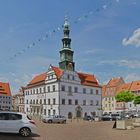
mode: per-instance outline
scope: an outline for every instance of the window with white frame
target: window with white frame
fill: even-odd
[[[72,91],[72,87],[70,86],[68,86],[68,92],[71,93]]]
[[[46,106],[46,99],[44,99],[44,103]]]
[[[90,105],[93,105],[93,100],[90,100]]]
[[[83,100],[83,105],[86,105],[86,100]]]
[[[93,89],[90,89],[90,94],[93,94]]]
[[[50,105],[50,99],[48,99],[48,105]]]
[[[63,91],[65,91],[65,86],[63,84],[61,87],[62,92]]]
[[[78,100],[76,98],[75,103],[75,105],[78,105]]]
[[[100,105],[99,104],[99,101],[97,99],[96,101],[96,106]]]
[[[74,92],[77,93],[78,93],[78,87],[74,87]]]
[[[53,99],[53,105],[57,104],[56,103],[56,101],[54,97]]]
[[[70,98],[68,101],[69,106],[70,105],[72,105],[72,100]]]
[[[65,99],[62,99],[62,105],[65,105]]]
[[[47,87],[48,91],[49,93],[50,91],[50,86]]]
[[[83,92],[85,95],[86,91],[86,88],[83,88]]]
[[[48,111],[48,116],[51,115],[51,112],[49,108]]]
[[[45,94],[46,91],[46,87],[43,88]]]
[[[52,87],[53,88],[53,92],[55,92],[56,89],[54,84]]]
[[[100,91],[96,90],[96,94],[99,94],[99,92]]]
[[[56,113],[55,108],[53,111],[53,115],[57,114]]]
[[[40,93],[42,93],[42,88],[40,88]]]

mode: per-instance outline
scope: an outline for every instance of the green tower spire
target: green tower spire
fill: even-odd
[[[74,71],[75,69],[75,63],[73,61],[73,53],[74,53],[71,49],[71,39],[69,37],[70,30],[69,29],[69,23],[67,17],[65,17],[63,29],[64,37],[62,39],[63,46],[60,51],[60,58],[59,67],[63,70],[69,70]]]

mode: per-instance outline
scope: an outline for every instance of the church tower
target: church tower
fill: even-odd
[[[60,57],[59,68],[63,70],[67,70],[74,71],[75,69],[75,63],[73,61],[73,53],[74,53],[71,49],[70,44],[71,46],[71,39],[69,37],[69,33],[70,33],[68,20],[65,16],[64,26],[63,30],[64,36],[62,39],[63,46],[60,51]]]

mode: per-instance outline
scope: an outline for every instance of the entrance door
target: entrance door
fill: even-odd
[[[70,111],[68,114],[68,119],[72,119],[72,113]]]
[[[82,109],[79,105],[76,109],[76,116],[77,118],[81,118],[82,116]]]

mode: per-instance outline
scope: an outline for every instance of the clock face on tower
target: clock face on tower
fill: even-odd
[[[65,54],[62,54],[61,57],[62,62],[65,58]]]

